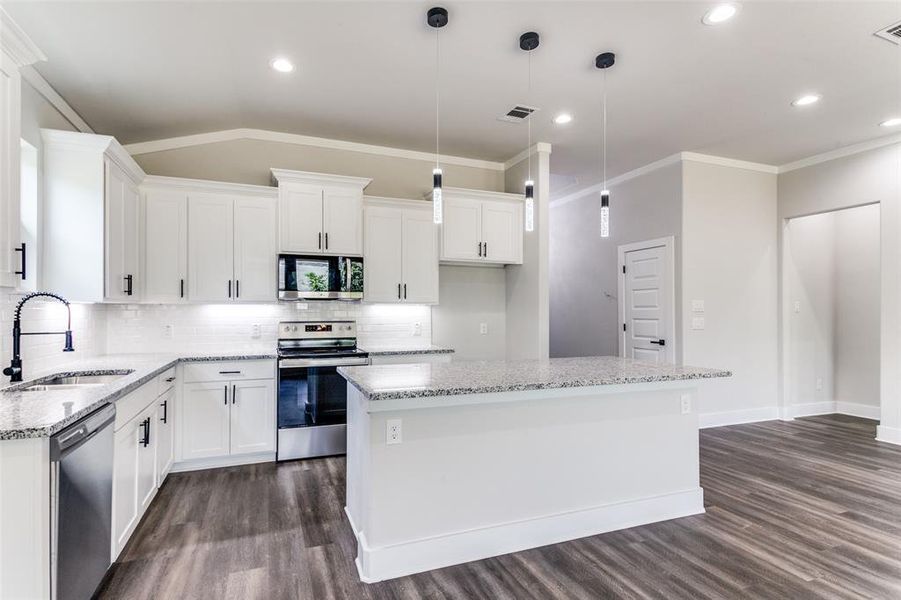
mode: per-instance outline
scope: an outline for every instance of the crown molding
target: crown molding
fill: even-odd
[[[0,6],[0,48],[13,59],[19,68],[38,62],[46,61],[47,57],[4,9]]]
[[[897,143],[901,143],[901,134],[895,134],[844,147],[831,151],[819,154],[779,166],[779,172],[781,174],[822,163],[879,148]]]
[[[388,197],[372,196],[364,195],[363,200],[364,208],[367,206],[376,206],[409,209],[419,209],[431,211],[431,206],[426,202],[422,200]]]
[[[150,188],[185,191],[190,192],[216,192],[249,196],[278,198],[278,191],[277,187],[216,181],[185,178],[149,175],[144,178],[141,187],[145,189]]]
[[[445,199],[451,196],[463,196],[473,199],[506,201],[520,203],[523,201],[523,196],[520,194],[475,189],[452,187],[443,186],[442,192]],[[422,197],[427,201],[431,201],[433,192],[431,190]]]
[[[279,185],[286,183],[313,184],[314,185],[345,185],[363,189],[371,183],[371,178],[347,176],[341,175],[272,168],[271,172],[273,180]]]
[[[111,136],[50,129],[41,129],[41,135],[45,145],[61,147],[71,150],[102,153],[119,166],[135,183],[140,184],[146,176],[143,170],[116,140]]]
[[[508,170],[513,166],[525,159],[531,154],[544,153],[551,154],[552,150],[552,146],[550,143],[542,142],[536,142],[534,145],[527,149],[522,151],[513,157],[504,162],[503,165],[504,170]]]
[[[425,152],[303,135],[248,128],[240,128],[129,144],[125,146],[129,153],[136,155],[242,139],[249,139],[356,152],[431,162],[435,160],[434,153]],[[462,157],[441,155],[441,163],[476,168],[501,171],[505,168],[503,163]]]
[[[27,66],[20,69],[21,76],[68,121],[81,132],[86,133],[94,133],[94,131],[90,126],[46,80],[33,66]]]
[[[680,155],[681,160],[748,170],[765,173],[776,174],[779,172],[779,167],[771,165],[722,157],[691,152],[681,152]]]
[[[635,169],[618,176],[608,179],[606,186],[610,188],[616,185],[652,172],[668,166],[680,163],[682,160],[682,153],[677,153],[664,158]],[[550,202],[549,207],[558,207],[579,199],[593,193],[599,193],[604,187],[604,183],[600,182],[573,192]]]

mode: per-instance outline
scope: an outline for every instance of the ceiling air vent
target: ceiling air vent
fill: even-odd
[[[525,121],[533,113],[539,109],[523,105],[516,105],[505,114],[498,117],[498,120],[513,123],[519,123]]]
[[[901,45],[901,21],[896,23],[878,31],[874,35],[891,42],[897,45]]]

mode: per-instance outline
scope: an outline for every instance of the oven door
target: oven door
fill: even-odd
[[[310,358],[280,359],[279,364],[279,374],[277,408],[278,441],[277,460],[343,454],[346,450],[347,381],[336,372],[339,366],[366,365],[370,363],[367,357],[347,358]]]
[[[358,300],[363,298],[363,258],[310,255],[283,255],[279,255],[279,300]]]

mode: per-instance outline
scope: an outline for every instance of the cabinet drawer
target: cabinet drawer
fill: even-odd
[[[153,402],[157,397],[157,386],[152,381],[143,385],[126,396],[116,401],[116,416],[114,429],[118,430],[134,418]]]
[[[176,377],[176,368],[172,367],[157,377],[157,397],[165,393],[175,385]]]
[[[275,360],[247,360],[246,361],[206,362],[187,363],[183,365],[184,382],[189,383],[228,380],[257,379],[271,379],[275,377]]]

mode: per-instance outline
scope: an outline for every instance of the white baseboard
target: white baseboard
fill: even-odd
[[[792,418],[830,414],[840,414],[878,420],[881,416],[879,406],[857,403],[841,401],[823,401],[819,402],[799,404],[786,406],[784,410],[785,420],[791,420]]]
[[[836,401],[836,412],[841,414],[876,420],[881,419],[881,410],[880,406],[876,405],[863,404],[850,402]]]
[[[770,407],[765,407],[699,414],[699,424],[700,428],[707,428],[758,422],[762,421],[775,420],[779,418],[779,412],[777,407],[774,406]]]
[[[358,531],[352,517],[348,516],[358,543],[357,567],[361,581],[371,583],[458,564],[646,524],[703,513],[703,489],[699,487],[690,490],[519,521],[506,523],[379,547],[370,547],[363,532]]]
[[[882,442],[899,445],[901,445],[901,428],[897,428],[879,425],[877,428],[876,440]]]
[[[274,462],[277,455],[273,452],[258,453],[236,456],[227,456],[183,461],[173,464],[170,472],[184,472],[200,470],[269,462]]]

